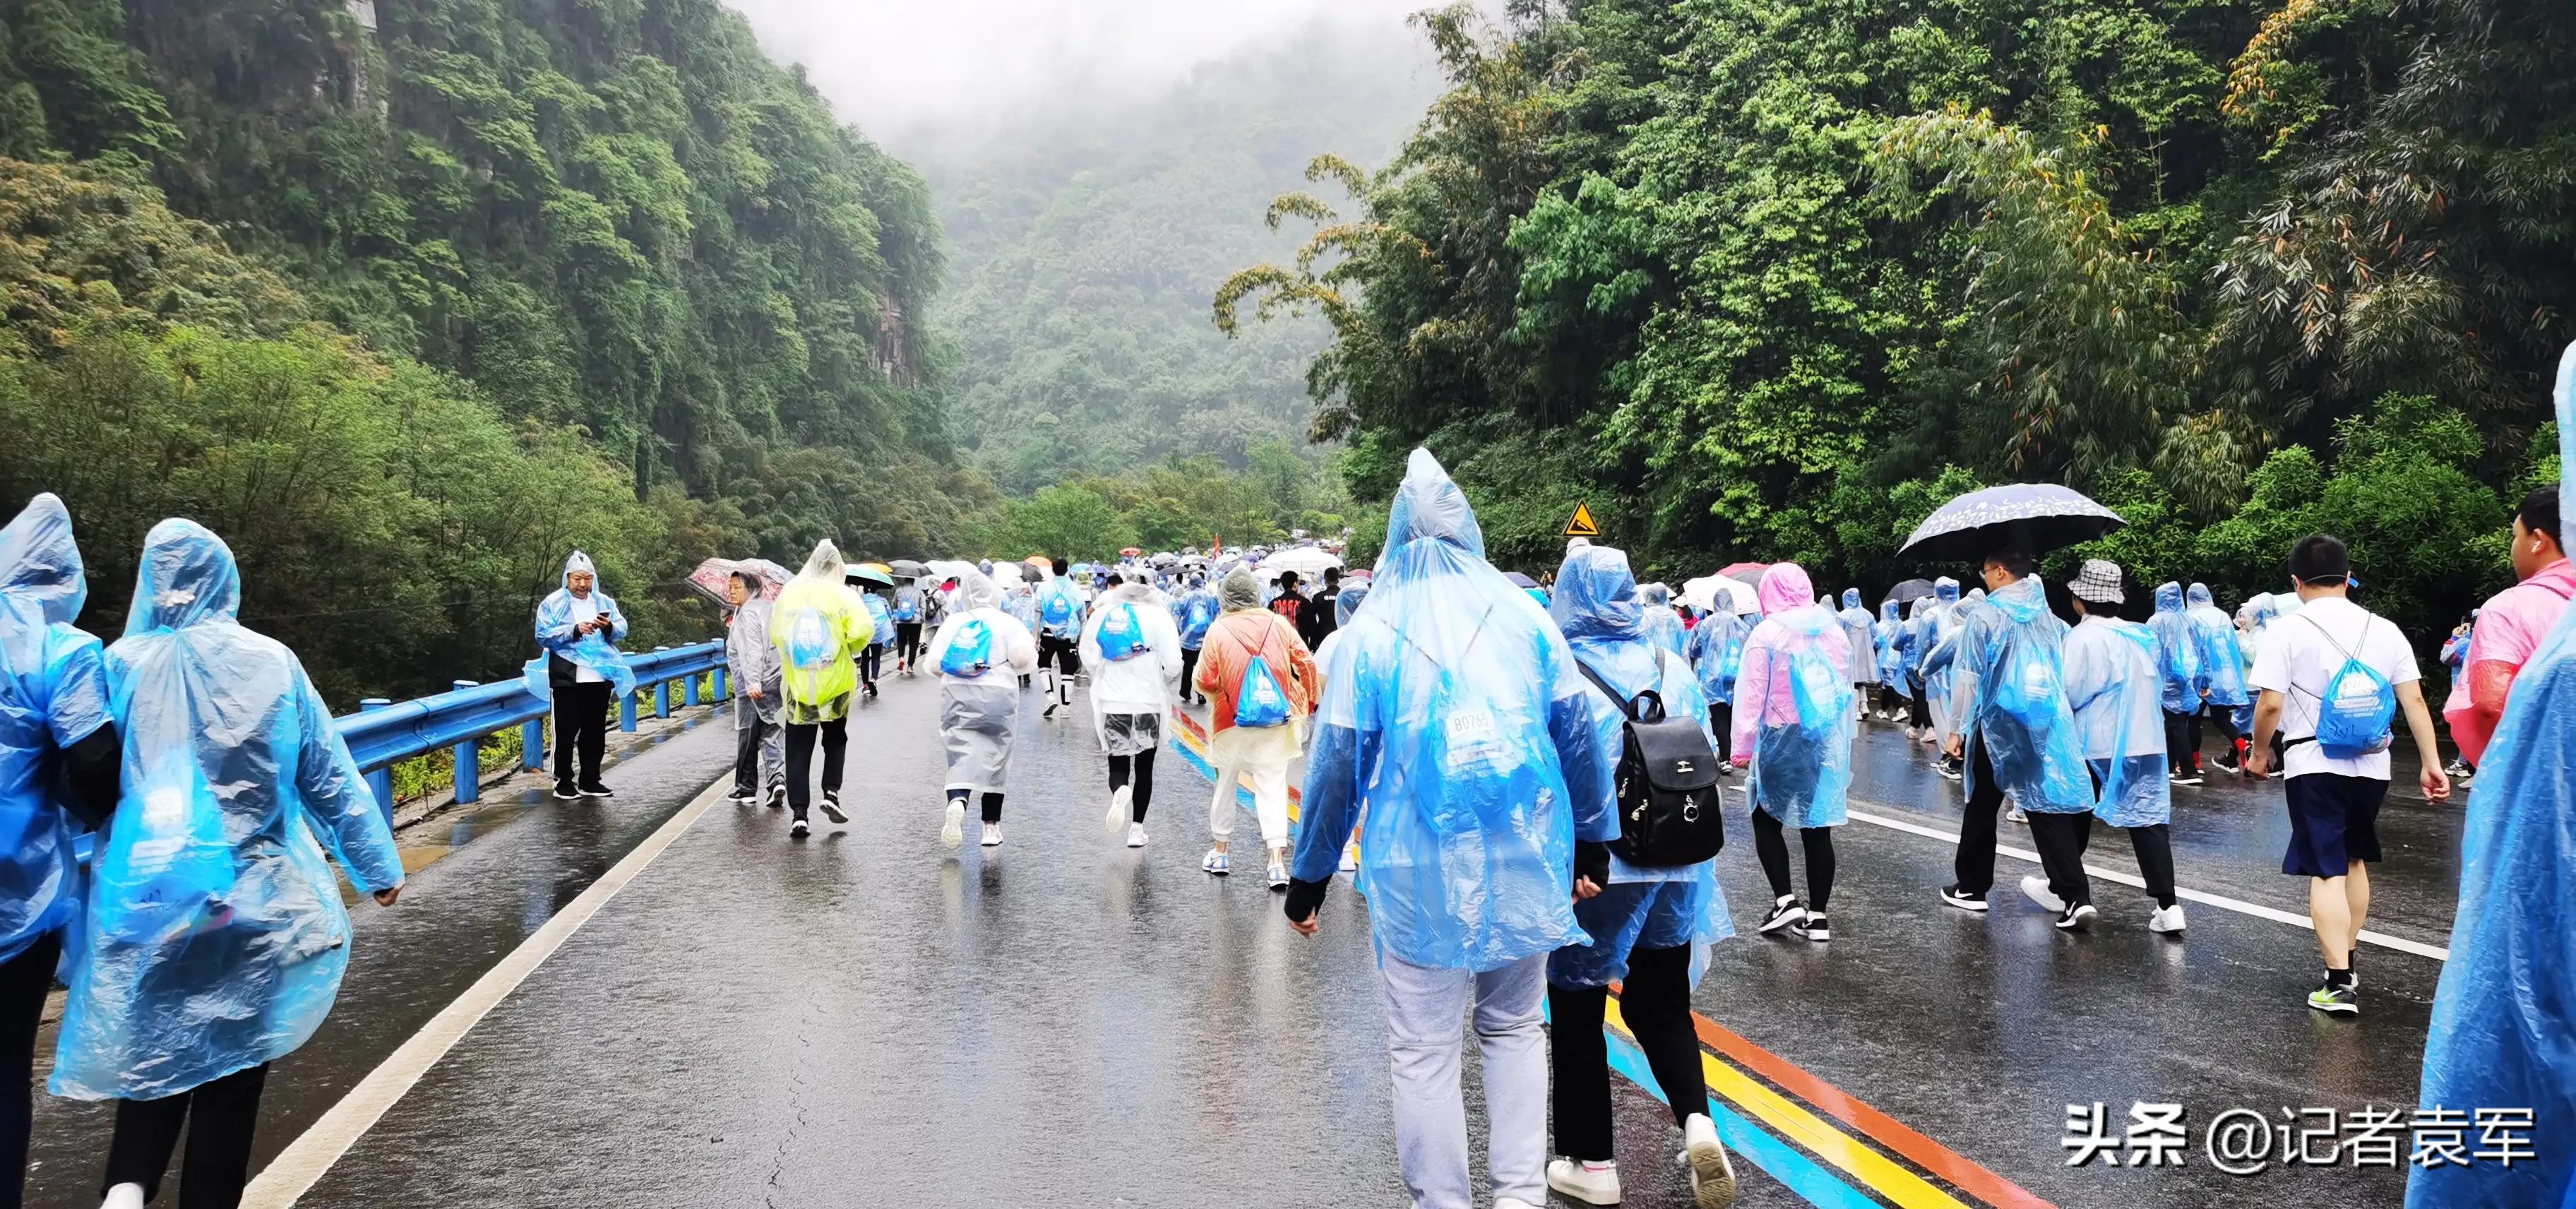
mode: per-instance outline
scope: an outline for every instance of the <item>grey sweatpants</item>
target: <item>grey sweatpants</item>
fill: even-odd
[[[1381,951],[1379,962],[1388,1021],[1394,1121],[1402,1177],[1418,1209],[1473,1209],[1466,1116],[1460,1080],[1463,1042],[1460,1026],[1473,987],[1475,1030],[1481,1045],[1484,1097],[1489,1120],[1488,1165],[1493,1195],[1546,1204],[1544,1172],[1548,1146],[1549,1070],[1542,1022],[1547,954],[1536,954],[1487,973],[1413,966]]]
[[[736,695],[737,757],[735,784],[737,789],[756,788],[765,801],[784,794],[786,782],[784,755],[784,729],[772,706],[772,717],[762,718],[754,702],[748,696]]]

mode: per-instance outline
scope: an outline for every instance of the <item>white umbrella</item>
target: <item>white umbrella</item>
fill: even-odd
[[[1262,559],[1258,568],[1266,578],[1274,578],[1281,572],[1295,572],[1302,578],[1319,576],[1326,570],[1340,567],[1342,563],[1339,558],[1318,547],[1296,547],[1275,552]]]
[[[1022,572],[1033,570],[1022,563],[998,562],[994,564],[991,577],[999,590],[1008,591],[1021,583]]]
[[[1713,575],[1686,582],[1682,592],[1683,601],[1698,609],[1712,613],[1718,610],[1721,596],[1727,610],[1738,615],[1749,614],[1758,611],[1758,600],[1755,591],[1740,581],[1721,576]]]

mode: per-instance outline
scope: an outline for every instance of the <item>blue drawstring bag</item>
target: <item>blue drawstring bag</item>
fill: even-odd
[[[1254,653],[1245,669],[1236,702],[1234,725],[1247,728],[1268,728],[1287,724],[1290,716],[1289,702],[1263,656]]]
[[[1070,594],[1059,584],[1047,597],[1042,610],[1042,619],[1047,626],[1060,626],[1070,623],[1073,615],[1073,604]]]
[[[1149,649],[1140,619],[1131,603],[1122,605],[1103,616],[1096,634],[1096,641],[1102,657],[1110,661],[1124,661]]]
[[[109,939],[128,944],[162,944],[222,922],[222,898],[235,887],[234,851],[223,832],[223,815],[197,763],[183,750],[165,750],[155,761],[140,792],[126,796],[112,827],[132,840],[108,846],[97,870],[98,889],[93,895],[100,931]]]
[[[2315,740],[2322,753],[2338,759],[2354,758],[2384,750],[2393,739],[2391,726],[2396,702],[2392,684],[2373,668],[2350,656],[2330,681],[2327,694],[2319,703]]]
[[[789,660],[799,669],[813,670],[825,667],[831,663],[838,649],[833,637],[831,622],[818,609],[802,608],[790,620],[787,632],[786,653]]]
[[[968,618],[959,623],[958,632],[942,654],[940,669],[943,674],[964,678],[980,677],[991,665],[992,631],[982,619]]]

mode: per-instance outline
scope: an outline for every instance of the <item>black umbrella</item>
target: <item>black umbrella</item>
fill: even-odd
[[[1905,581],[1892,588],[1885,598],[1885,602],[1892,602],[1898,605],[1901,609],[1916,599],[1933,595],[1936,587],[1929,581],[1917,578]]]
[[[1517,571],[1504,571],[1505,578],[1515,586],[1524,589],[1538,588],[1538,583],[1530,577]]]
[[[920,578],[929,574],[929,568],[922,563],[914,560],[899,559],[890,561],[888,568],[893,575],[904,578]]]
[[[2123,518],[2072,489],[2056,484],[2015,484],[1984,489],[1963,495],[1942,506],[1918,525],[1899,552],[1927,561],[1952,562],[1976,559],[1999,548],[2012,547],[2035,557],[2055,549],[2095,539],[2126,525]]]

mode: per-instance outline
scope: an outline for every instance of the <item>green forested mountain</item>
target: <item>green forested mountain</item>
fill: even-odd
[[[1242,263],[1291,252],[1296,234],[1268,231],[1259,216],[1269,197],[1299,182],[1307,157],[1320,145],[1378,154],[1396,147],[1438,85],[1420,42],[1389,27],[1364,31],[1327,27],[1196,68],[1188,82],[1154,101],[1103,109],[1074,97],[1059,114],[1038,113],[991,138],[931,140],[921,158],[948,233],[952,283],[937,314],[958,347],[954,414],[959,443],[1009,491],[1029,492],[1069,474],[1127,471],[1174,455],[1209,454],[1238,469],[1264,439],[1298,442],[1307,426],[1304,365],[1322,345],[1322,333],[1276,327],[1227,342],[1208,323],[1207,293]]]
[[[13,501],[49,488],[67,496],[94,564],[93,627],[114,633],[141,528],[174,512],[233,530],[248,578],[247,616],[301,645],[331,691],[417,688],[452,674],[496,674],[526,647],[526,608],[568,546],[587,546],[663,639],[702,630],[712,615],[653,606],[687,565],[719,550],[797,559],[817,535],[883,555],[944,552],[992,497],[979,478],[949,467],[938,350],[923,322],[941,274],[938,234],[922,179],[840,122],[800,77],[762,58],[739,17],[710,0],[0,0],[0,400],[21,438],[0,449],[0,481]]]
[[[1343,464],[1358,498],[1382,498],[1417,441],[1449,459],[1484,504],[1487,538],[1524,565],[1553,561],[1555,523],[1582,497],[1652,574],[1698,574],[1737,558],[1797,558],[1829,586],[1915,573],[1894,551],[1915,520],[1952,492],[1982,482],[2064,479],[2122,509],[2134,525],[2102,548],[2144,578],[2203,578],[2226,592],[2279,587],[2286,545],[2313,526],[2350,538],[2368,597],[2427,637],[2499,581],[2507,504],[2548,473],[2547,386],[2576,286],[2576,6],[2528,0],[1576,0],[1518,5],[1499,31],[1462,6],[1430,24],[1452,86],[1398,156],[1322,163],[1321,186],[1278,202],[1316,230],[1302,257],[1247,269],[1217,293],[1217,318],[1248,336],[1296,314],[1333,341],[1312,367],[1318,431],[1350,442]]]

